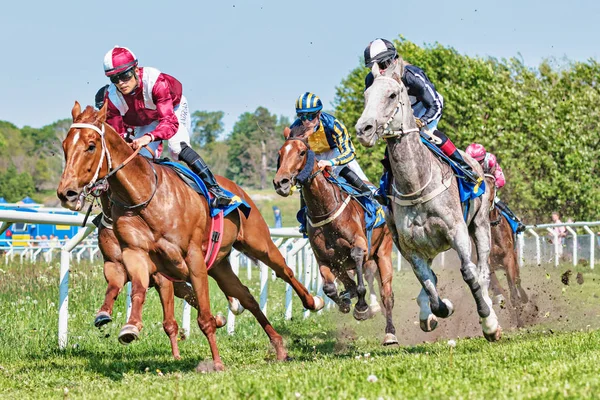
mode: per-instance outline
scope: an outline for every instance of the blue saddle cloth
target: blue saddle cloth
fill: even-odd
[[[172,168],[189,186],[208,200],[210,197],[209,192],[205,184],[195,173],[185,166],[181,164],[173,162],[167,159],[155,160],[157,164]],[[222,210],[225,217],[234,210],[238,208],[242,211],[247,218],[250,212],[251,208],[249,204],[238,196],[222,188],[225,193],[234,200],[229,205],[216,208],[212,207],[208,201],[212,218],[215,216]]]
[[[513,232],[513,234],[516,234],[517,232],[518,223],[510,218],[508,215],[508,214],[496,207],[501,213],[508,222]]]
[[[427,139],[421,136],[421,141],[439,158],[448,164],[449,164],[457,178],[460,201],[463,205],[464,209],[465,221],[467,217],[469,206],[469,201],[475,199],[480,196],[485,192],[485,182],[482,181],[476,192],[475,189],[475,183],[472,182],[466,177],[464,172],[447,156],[435,145],[427,140]],[[380,183],[379,193],[385,197],[386,197],[389,192],[389,187],[391,179],[391,172],[386,170],[385,171],[381,178]]]
[[[354,197],[362,206],[365,211],[364,215],[369,249],[370,251],[372,233],[373,229],[378,227],[385,223],[385,215],[382,206],[375,200],[367,196]],[[344,192],[350,195],[357,196],[361,194],[351,185],[346,182],[344,178],[328,176],[327,179],[332,183],[339,187]],[[306,219],[307,207],[303,207],[297,214],[297,219],[303,227],[306,226]]]

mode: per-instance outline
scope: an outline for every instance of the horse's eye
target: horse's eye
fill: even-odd
[[[94,143],[90,143],[88,148],[87,151],[91,153],[93,153],[94,152],[96,148],[96,144]]]
[[[388,97],[393,100],[394,99],[396,99],[397,95],[396,93],[393,93]]]
[[[299,155],[299,156],[303,157],[306,153],[306,151],[304,150],[300,152]]]

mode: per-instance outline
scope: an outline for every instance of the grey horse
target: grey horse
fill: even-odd
[[[499,341],[502,332],[488,292],[489,280],[490,226],[488,208],[490,192],[487,188],[484,194],[471,202],[466,223],[464,218],[456,180],[450,167],[438,159],[421,141],[406,88],[401,79],[405,63],[401,58],[395,67],[380,71],[376,62],[372,68],[374,83],[365,93],[365,108],[356,126],[359,142],[367,147],[372,147],[380,137],[387,140],[390,164],[393,173],[391,215],[387,221],[396,244],[410,264],[422,287],[417,299],[420,309],[420,328],[427,333],[436,328],[438,322],[436,317],[447,318],[453,313],[453,304],[447,299],[441,299],[436,288],[438,278],[431,269],[431,264],[436,255],[451,248],[455,249],[460,259],[463,279],[468,285],[475,300],[484,335],[488,341]],[[479,175],[483,177],[483,172],[478,163],[463,153],[464,157]],[[471,260],[471,236],[474,240],[478,257],[477,267]]]

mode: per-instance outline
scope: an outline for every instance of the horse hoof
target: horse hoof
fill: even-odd
[[[324,308],[325,303],[323,299],[319,296],[313,296],[314,305],[314,309],[310,311],[316,312],[319,311]]]
[[[370,311],[373,316],[378,313],[381,312],[381,307],[379,303],[377,303],[373,305],[370,305]]]
[[[386,346],[394,345],[398,345],[399,343],[395,335],[390,333],[386,333],[386,334],[383,341],[383,345]]]
[[[499,341],[502,336],[502,330],[499,324],[497,328],[494,332],[493,332],[489,334],[483,332],[485,338],[490,342],[494,342]]]
[[[139,330],[136,326],[127,324],[123,327],[120,332],[118,338],[119,342],[124,345],[127,345],[139,338]]]
[[[454,307],[452,302],[448,299],[445,298],[441,300],[446,306],[449,310],[449,312],[446,318],[450,317],[453,313],[454,311]]]
[[[113,321],[112,320],[111,315],[106,312],[102,311],[97,314],[94,323],[95,328],[100,328],[105,325]]]
[[[196,372],[204,374],[206,373],[218,371],[224,371],[225,369],[224,365],[221,363],[215,363],[211,361],[207,361],[205,362],[200,362],[196,368]]]
[[[493,303],[500,306],[501,309],[504,309],[506,306],[506,302],[504,296],[501,294],[498,295],[493,298]]]
[[[437,328],[438,322],[437,317],[434,316],[436,315],[430,314],[426,320],[420,320],[420,327],[422,331],[427,332],[431,332]]]
[[[227,320],[225,316],[220,312],[219,312],[215,315],[215,319],[217,328],[220,328],[226,325],[227,324]]]
[[[349,303],[343,302],[345,303],[339,304],[338,303],[338,307],[339,311],[345,314],[349,313],[350,312],[351,304]]]
[[[358,310],[355,306],[354,310],[353,315],[356,320],[361,321],[366,320],[370,318],[370,310],[368,307],[364,310]]]
[[[229,308],[232,313],[237,316],[238,315],[242,314],[245,309],[241,304],[238,299],[232,297],[229,303]]]

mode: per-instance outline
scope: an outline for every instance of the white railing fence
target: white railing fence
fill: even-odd
[[[600,227],[600,221],[528,226],[526,233],[518,236],[518,252],[521,266],[532,264],[539,265],[552,260],[557,267],[561,259],[571,256],[573,265],[577,265],[583,259],[593,268],[600,251],[596,252],[596,247],[600,247],[600,236],[591,229]],[[37,262],[38,258],[50,263],[54,253],[60,249],[61,258],[59,300],[59,323],[58,340],[60,349],[66,347],[68,335],[68,287],[70,263],[74,258],[77,263],[84,259],[92,261],[100,259],[96,240],[87,238],[96,228],[92,223],[90,217],[85,228],[80,230],[77,235],[65,242],[31,240],[24,246],[13,246],[11,241],[0,241],[0,251],[4,252],[5,263],[19,255],[20,261]],[[322,281],[317,264],[307,239],[302,238],[297,228],[272,228],[270,234],[296,276],[310,291],[324,298],[328,310],[334,303],[323,295]],[[27,213],[10,210],[0,210],[0,235],[13,223],[19,222],[54,224],[81,226],[84,215],[66,215],[42,213]],[[230,261],[236,274],[240,274],[240,268],[246,268],[248,280],[252,279],[252,269],[258,267],[260,272],[260,290],[259,301],[262,312],[268,315],[268,289],[269,275],[273,281],[276,275],[263,263],[253,267],[253,261],[234,250],[231,255]],[[286,319],[292,318],[293,289],[286,284],[284,314]],[[182,328],[186,335],[190,335],[190,307],[184,301]],[[235,329],[235,315],[229,310],[227,330],[233,335]],[[445,266],[449,259],[446,252],[439,255],[434,262],[434,266]],[[570,234],[565,238],[559,238],[553,228],[564,225]],[[393,255],[396,259],[397,271],[406,263],[396,248]],[[130,312],[130,283],[128,286],[127,317]],[[306,319],[311,313],[306,309],[303,314]],[[548,233],[553,238],[552,243],[546,238]],[[576,229],[583,230],[587,234],[578,234]]]

